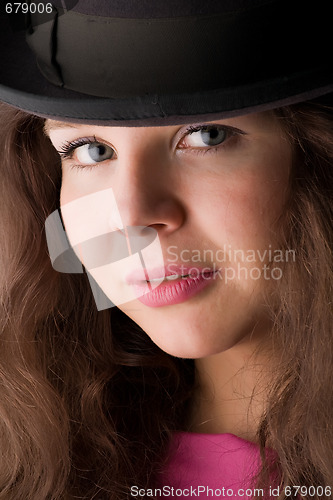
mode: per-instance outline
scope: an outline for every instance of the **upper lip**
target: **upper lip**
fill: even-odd
[[[208,266],[200,267],[196,265],[191,266],[185,265],[187,266],[174,263],[170,263],[168,266],[158,267],[149,269],[145,268],[137,269],[132,271],[126,275],[125,279],[128,284],[139,283],[137,282],[148,281],[154,279],[159,279],[164,280],[167,276],[178,275],[182,275],[182,276],[190,274],[196,276],[200,275],[204,272],[213,272],[217,270]]]

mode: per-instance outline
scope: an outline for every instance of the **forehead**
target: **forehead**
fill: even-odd
[[[52,130],[66,128],[79,128],[81,124],[77,124],[66,122],[64,122],[48,119],[45,122],[44,126],[44,130],[47,135]]]
[[[104,126],[80,123],[64,122],[50,119],[46,119],[44,126],[44,130],[47,135],[54,130],[71,129],[75,129],[79,130],[84,128],[110,129],[116,130],[131,129],[137,130],[140,129],[155,131],[153,130],[165,130],[176,129],[193,124],[198,122],[189,121],[188,124],[178,125],[170,125],[150,127],[126,127]],[[236,118],[220,119],[216,119],[213,121],[200,122],[200,124],[205,123],[224,123],[241,127],[244,126],[266,127],[270,124],[277,123],[275,111],[266,111],[264,112],[247,114]]]

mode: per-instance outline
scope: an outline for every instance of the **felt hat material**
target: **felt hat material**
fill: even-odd
[[[48,12],[36,12],[31,1],[29,13],[18,12],[13,16],[0,11],[0,100],[37,115],[68,121],[123,126],[167,125],[241,115],[324,96],[333,91],[329,2],[320,0],[315,3],[285,0],[183,0],[126,0],[81,0],[77,1],[53,0],[49,5]]]

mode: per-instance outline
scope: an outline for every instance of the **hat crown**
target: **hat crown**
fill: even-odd
[[[267,3],[271,3],[272,0],[184,0],[156,0],[154,1],[148,0],[53,0],[53,5],[58,9],[72,10],[83,14],[109,17],[135,19],[156,18],[168,18],[194,16],[211,15],[250,9]]]
[[[155,95],[180,94],[238,87],[255,83],[259,79],[263,80],[307,69],[309,59],[316,65],[325,58],[324,53],[316,51],[325,31],[316,34],[316,45],[308,35],[315,15],[306,8],[302,8],[302,16],[290,6],[289,0],[229,0],[204,2],[200,0],[180,2],[176,0],[148,2],[136,0],[124,1],[79,0],[70,11],[57,11],[56,7],[46,23],[38,13],[30,15],[30,28],[27,35],[27,41],[37,58],[39,69],[47,80],[56,85],[89,95],[108,98],[128,98],[151,95],[153,101]],[[288,17],[284,16],[288,6]]]

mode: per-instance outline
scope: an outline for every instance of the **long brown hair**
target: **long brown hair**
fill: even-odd
[[[173,432],[183,428],[196,381],[193,361],[174,358],[160,350],[137,325],[116,308],[97,312],[87,276],[58,273],[52,269],[47,250],[44,226],[46,217],[58,207],[61,178],[60,159],[43,131],[44,120],[1,104],[0,149],[2,156],[0,166],[1,243],[0,258],[1,273],[0,294],[0,499],[12,500],[71,499],[129,499],[132,484],[144,488],[154,484],[154,476],[162,465],[165,450]],[[333,441],[332,222],[333,218],[332,201],[333,177],[332,168],[332,116],[330,110],[306,103],[275,111],[296,151],[291,184],[291,194],[281,238],[286,248],[296,249],[299,257],[284,269],[283,278],[277,287],[280,308],[272,310],[273,323],[272,340],[283,355],[258,432],[264,468],[257,484],[268,484],[270,470],[277,467],[282,485],[323,486],[333,484]],[[279,460],[274,464],[265,463],[264,450],[267,443],[276,450]],[[310,493],[303,498],[318,498]]]
[[[285,262],[282,279],[277,284],[276,290],[279,306],[272,315],[274,324],[271,334],[273,344],[279,354],[279,367],[271,387],[267,408],[258,431],[261,449],[269,442],[279,456],[277,467],[281,478],[279,499],[284,499],[287,492],[296,497],[296,492],[304,498],[333,498],[333,404],[333,262],[332,258],[333,240],[333,108],[308,102],[296,105],[280,109],[275,112],[294,148],[293,170],[290,181],[290,196],[283,223],[281,242],[283,248],[296,250],[295,261]],[[263,470],[260,480],[268,482]]]

